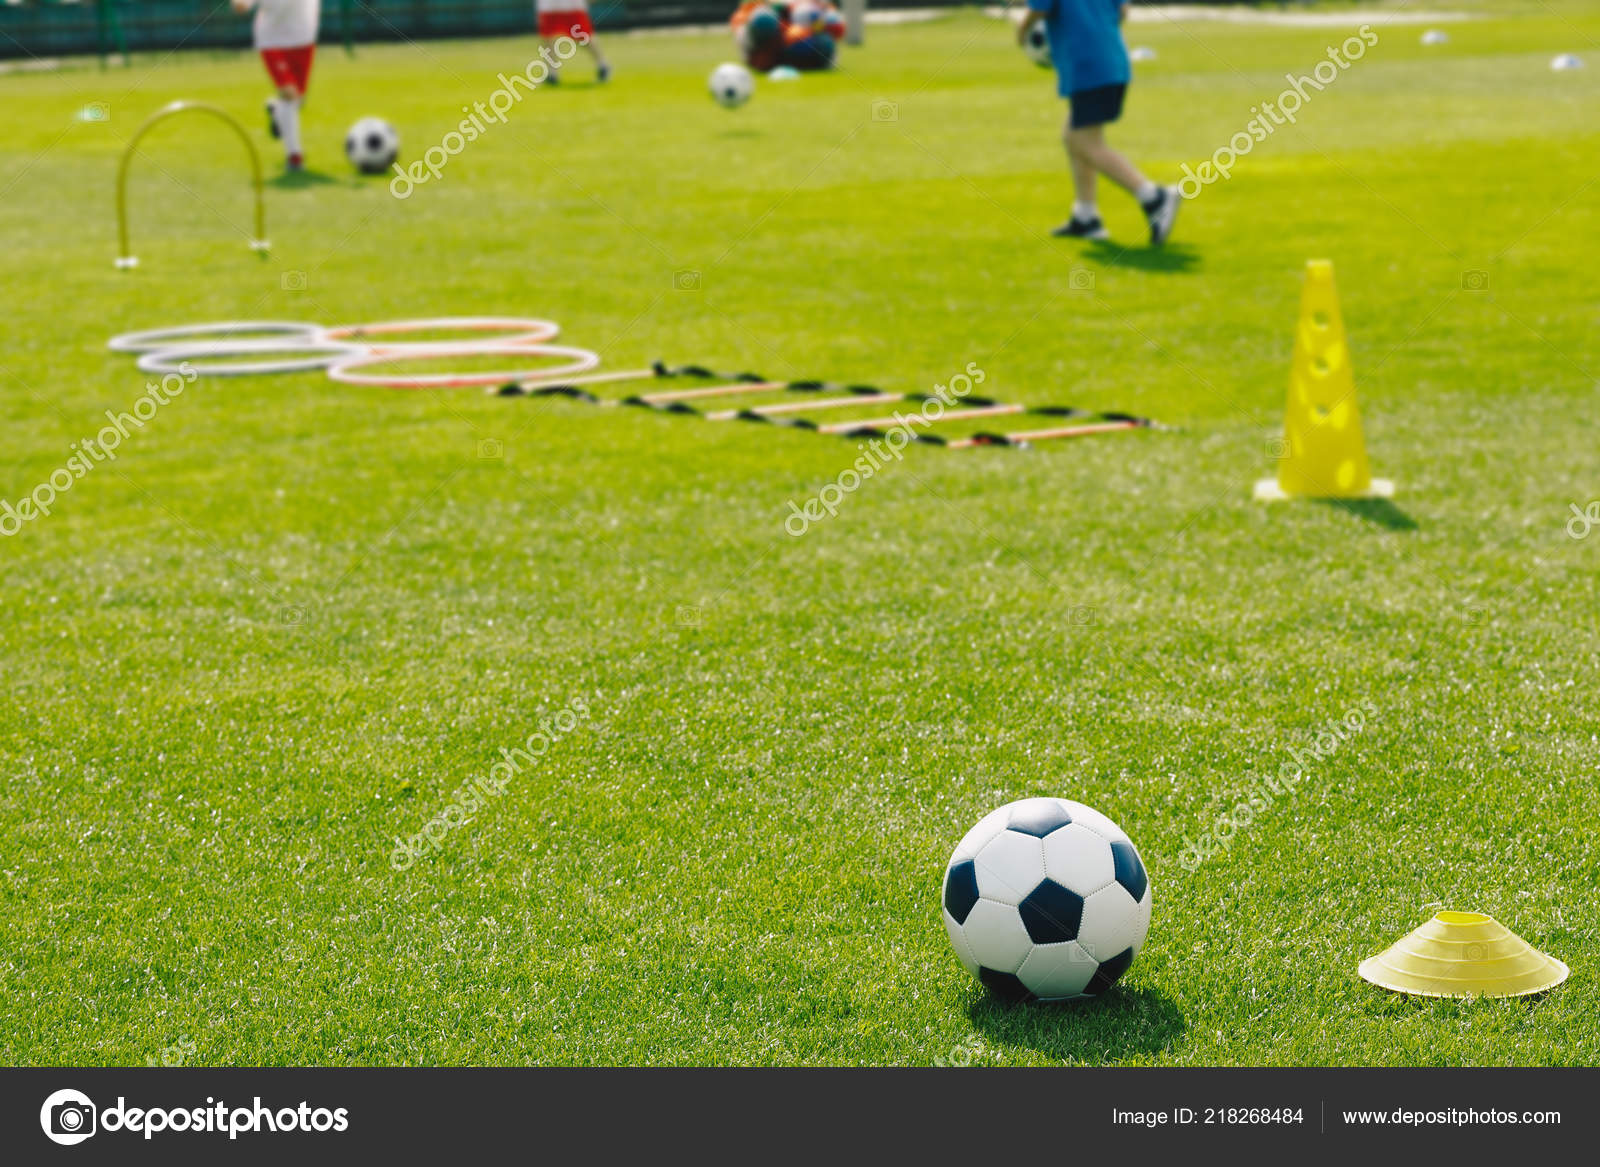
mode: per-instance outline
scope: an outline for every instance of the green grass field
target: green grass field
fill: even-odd
[[[1600,69],[1551,73],[1550,56],[1600,40],[1592,5],[1476,3],[1444,47],[1422,49],[1417,25],[1383,26],[1368,56],[1184,210],[1172,245],[1153,254],[1129,199],[1101,196],[1117,247],[1049,239],[1071,203],[1052,77],[1024,61],[1003,26],[972,11],[871,33],[835,75],[767,83],[736,113],[707,100],[704,75],[732,51],[720,32],[608,38],[616,80],[537,92],[404,202],[343,164],[343,128],[367,112],[392,120],[414,159],[534,54],[533,38],[322,50],[305,119],[313,181],[268,187],[271,258],[252,258],[242,154],[216,125],[172,123],[152,136],[131,180],[136,273],[116,272],[112,185],[119,151],[141,118],[174,97],[215,101],[244,119],[275,172],[259,62],[244,54],[186,54],[0,78],[10,119],[0,163],[8,342],[0,362],[0,499],[22,499],[148,380],[104,343],[119,331],[238,317],[350,322],[451,314],[546,315],[617,369],[659,358],[924,391],[974,362],[994,395],[1147,414],[1179,428],[999,450],[911,449],[798,539],[783,518],[851,464],[854,443],[815,434],[463,392],[337,387],[320,374],[199,381],[1,548],[5,701],[0,726],[0,1061],[27,1064],[935,1064],[1592,1064],[1599,1058],[1595,732],[1599,540],[1569,537],[1570,508],[1600,496],[1595,410]],[[1009,1009],[989,1001],[955,962],[938,916],[943,863],[967,827],[1002,801],[1049,792],[1104,809],[1138,842],[1154,882],[1155,922],[1131,973],[1097,1005]],[[1203,160],[1350,29],[1188,22],[1131,25],[1129,42],[1153,46],[1114,138],[1162,180]],[[1279,428],[1303,263],[1335,260],[1374,471],[1398,482],[1395,508],[1252,502]],[[1540,998],[1470,1003],[1397,998],[1357,980],[1355,965],[1445,907],[1484,910],[1573,967],[1568,984]],[[448,805],[452,793],[575,701],[588,713],[439,848],[400,872],[390,853]],[[1194,872],[1180,856],[1261,774],[1366,701],[1367,725]]]

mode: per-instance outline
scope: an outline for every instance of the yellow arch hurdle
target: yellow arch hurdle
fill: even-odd
[[[262,169],[258,152],[242,125],[231,115],[219,107],[208,103],[178,99],[159,109],[143,122],[135,132],[122,153],[117,176],[116,201],[120,251],[115,263],[118,269],[127,270],[138,266],[138,260],[131,250],[129,236],[126,189],[130,163],[142,139],[158,124],[176,115],[189,112],[203,113],[215,117],[233,129],[244,145],[251,164],[254,199],[254,236],[248,245],[265,259],[270,246],[266,236]]]

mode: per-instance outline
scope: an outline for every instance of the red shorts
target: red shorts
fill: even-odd
[[[550,12],[542,11],[538,13],[538,36],[545,38],[558,38],[564,36],[576,37],[580,33],[592,39],[594,30],[589,12],[585,10],[571,10],[573,11]]]
[[[315,44],[289,48],[270,48],[259,51],[271,79],[280,88],[291,87],[302,96],[306,93]]]

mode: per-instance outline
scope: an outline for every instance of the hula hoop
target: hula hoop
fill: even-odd
[[[433,329],[448,329],[491,332],[506,331],[516,334],[491,343],[517,347],[551,341],[560,333],[560,326],[555,322],[541,319],[506,317],[445,317],[348,325],[320,329],[319,339],[337,341],[367,342],[365,338]],[[390,343],[366,343],[366,347],[374,352],[410,353],[454,343],[479,343],[474,342],[422,341],[403,341]]]
[[[188,112],[203,113],[221,120],[233,130],[245,148],[251,168],[251,182],[254,205],[254,234],[248,245],[265,259],[270,247],[266,233],[262,170],[259,155],[251,137],[238,120],[224,110],[209,103],[177,99],[153,113],[137,128],[125,147],[120,158],[116,181],[116,208],[120,251],[114,263],[118,270],[130,270],[137,267],[139,259],[132,253],[129,238],[127,206],[127,179],[130,165],[140,142],[156,125],[177,114]]]
[[[362,346],[338,342],[279,340],[201,342],[174,345],[147,352],[138,359],[137,368],[143,372],[155,374],[183,373],[182,363],[197,374],[213,376],[241,376],[289,373],[324,369],[342,359],[364,355],[369,351]],[[322,349],[319,355],[296,357],[274,361],[237,362],[205,365],[196,363],[194,358],[224,357],[257,354],[269,355]]]
[[[111,351],[126,353],[149,353],[169,346],[170,342],[182,342],[195,338],[219,336],[224,337],[241,333],[269,333],[310,342],[318,340],[324,331],[320,325],[297,322],[262,321],[230,321],[130,332],[113,337],[107,345]]]
[[[574,347],[538,344],[512,346],[502,343],[458,343],[429,346],[415,345],[402,352],[377,351],[364,347],[355,355],[336,360],[327,369],[330,379],[350,385],[411,389],[466,387],[493,385],[586,372],[598,366],[601,358],[592,351]],[[539,370],[526,369],[477,373],[450,373],[404,376],[379,376],[354,373],[350,371],[376,364],[456,356],[508,356],[553,356],[570,358],[569,363]]]

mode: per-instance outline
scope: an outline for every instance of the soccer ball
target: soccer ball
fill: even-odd
[[[398,135],[389,123],[377,117],[363,117],[352,125],[345,138],[345,152],[351,164],[364,174],[376,174],[387,170],[398,158],[400,143]]]
[[[1036,23],[1028,29],[1023,47],[1026,54],[1037,65],[1047,67],[1052,65],[1048,33],[1044,24]]]
[[[951,857],[944,879],[942,916],[961,964],[1001,999],[1054,1001],[1099,996],[1124,974],[1147,936],[1151,913],[1151,890],[1144,866],[1129,837],[1106,816],[1077,802],[1041,796],[1010,803],[984,817],[960,842]]]
[[[709,80],[710,93],[717,102],[726,108],[736,108],[747,102],[754,93],[754,81],[750,72],[745,66],[734,63],[723,63],[711,73]]]

